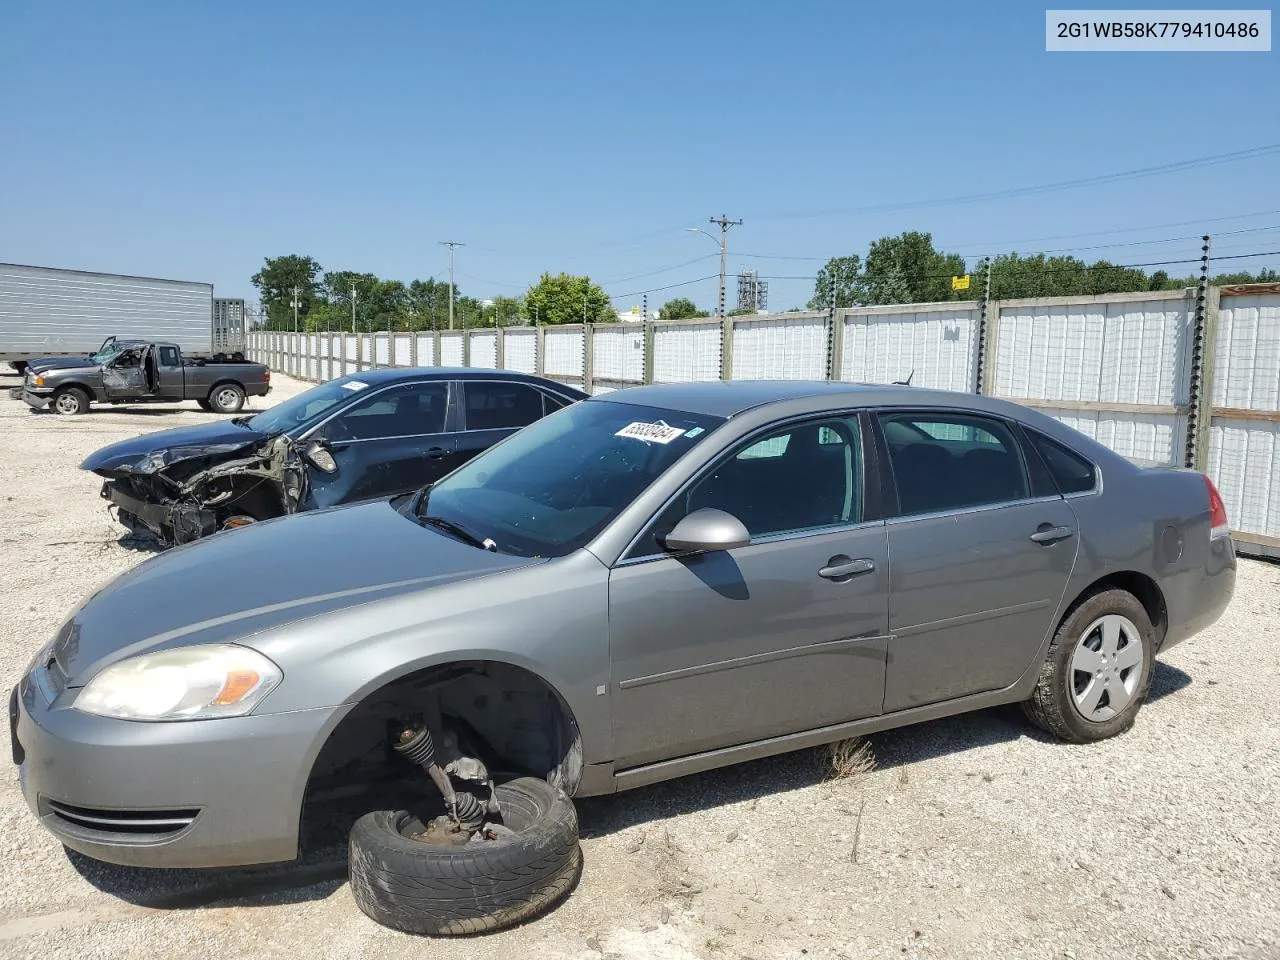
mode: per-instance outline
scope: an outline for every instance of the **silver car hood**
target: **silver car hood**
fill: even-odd
[[[466,544],[400,515],[386,500],[281,518],[231,530],[161,554],[120,576],[89,598],[58,631],[52,650],[69,686],[80,686],[108,664],[148,651],[189,644],[237,640],[274,627],[368,602],[497,573],[543,561],[489,552]]]

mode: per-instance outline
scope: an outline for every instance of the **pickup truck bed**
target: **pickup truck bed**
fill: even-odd
[[[263,364],[247,362],[225,362],[184,359],[176,343],[152,342],[124,346],[102,364],[87,359],[83,364],[26,372],[21,398],[35,409],[50,409],[59,414],[85,413],[91,403],[145,403],[196,400],[203,408],[223,413],[239,412],[247,396],[261,396],[269,393],[269,369]]]

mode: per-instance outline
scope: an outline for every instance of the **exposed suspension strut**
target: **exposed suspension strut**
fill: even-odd
[[[450,738],[446,737],[447,753],[452,754],[442,767],[437,761],[436,746],[429,728],[423,724],[406,724],[399,733],[393,745],[395,750],[411,762],[422,767],[442,795],[449,817],[457,829],[471,835],[482,829],[487,814],[499,814],[493,783],[483,763],[473,758],[463,756],[454,751]],[[485,805],[468,791],[455,791],[449,774],[488,785],[489,801]]]

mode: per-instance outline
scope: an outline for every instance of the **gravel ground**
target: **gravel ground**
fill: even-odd
[[[0,957],[161,958],[214,955],[255,957],[624,958],[989,958],[1280,957],[1280,735],[1280,566],[1242,560],[1235,601],[1217,626],[1170,652],[1157,669],[1149,702],[1132,733],[1104,744],[1075,748],[1048,741],[1025,725],[1016,710],[990,711],[873,736],[877,769],[861,776],[829,782],[819,752],[807,751],[580,804],[586,870],[573,896],[551,915],[516,930],[481,938],[427,943],[380,928],[358,913],[344,881],[341,836],[297,867],[254,873],[159,873],[103,866],[69,854],[29,815],[13,774],[0,778]],[[0,393],[0,553],[8,612],[0,628],[0,680],[6,689],[71,606],[105,580],[147,558],[125,547],[97,495],[97,479],[76,469],[81,458],[103,444],[144,432],[211,419],[192,404],[97,411],[76,419],[38,415]],[[274,391],[257,408],[307,387],[273,374]]]

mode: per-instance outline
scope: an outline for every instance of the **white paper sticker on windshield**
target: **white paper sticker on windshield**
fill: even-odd
[[[356,380],[346,382],[342,385],[345,390],[358,391],[367,388],[368,384],[364,382]]]
[[[654,423],[634,422],[616,432],[616,436],[625,437],[663,444],[667,444],[685,433],[683,428],[669,426],[661,422]]]

